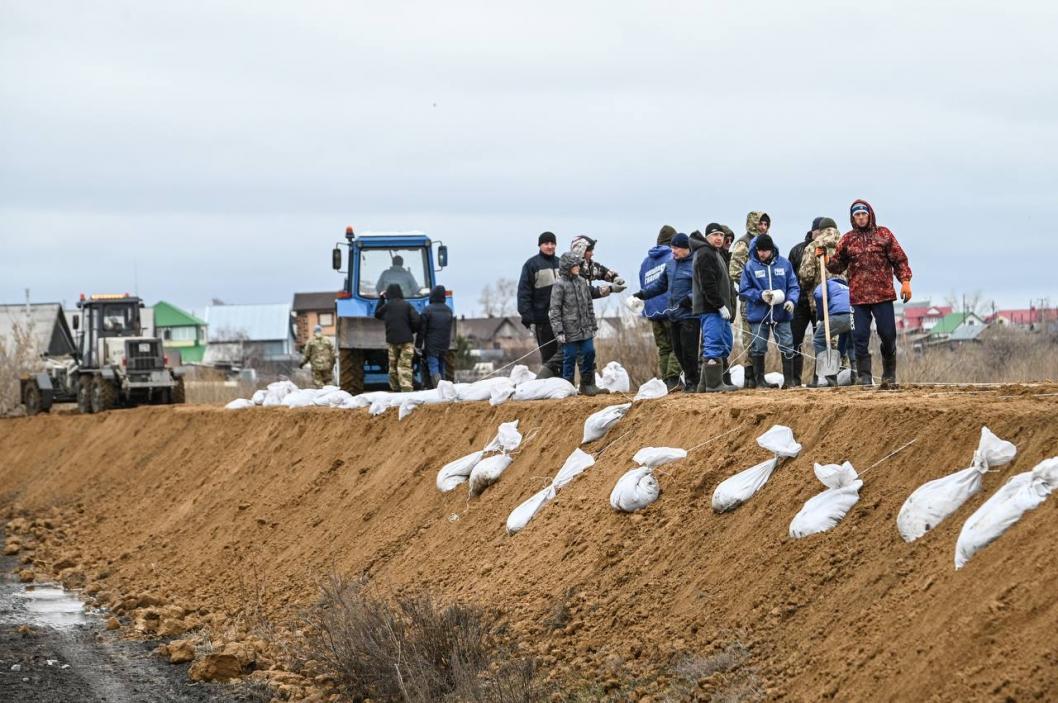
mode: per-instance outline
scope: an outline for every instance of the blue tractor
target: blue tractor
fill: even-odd
[[[448,266],[448,248],[441,242],[434,242],[422,232],[354,234],[352,227],[346,229],[345,242],[338,242],[332,252],[332,267],[346,276],[343,288],[337,295],[337,343],[339,360],[338,381],[342,389],[354,394],[377,389],[388,389],[388,361],[384,325],[373,316],[380,301],[380,295],[391,282],[399,284],[406,300],[421,313],[428,303],[430,291],[436,284],[435,274]],[[416,387],[422,387],[420,380],[429,377],[423,372],[421,359],[417,354],[415,364]],[[453,361],[456,336],[453,331],[449,362]],[[446,303],[454,310],[452,294],[450,290],[446,294]],[[446,363],[446,374],[452,374],[453,363]],[[348,248],[348,257],[342,255],[342,246]],[[346,269],[342,270],[344,257]]]

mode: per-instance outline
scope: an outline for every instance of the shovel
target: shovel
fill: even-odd
[[[820,255],[819,260],[822,285],[822,300],[826,342],[826,351],[823,355],[816,358],[816,373],[818,378],[824,378],[837,375],[840,371],[841,359],[840,353],[831,347],[831,337],[829,316],[827,274],[824,261],[825,257]]]

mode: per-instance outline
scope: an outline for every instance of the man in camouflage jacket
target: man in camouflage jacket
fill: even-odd
[[[302,367],[307,363],[311,365],[314,385],[319,388],[333,383],[333,369],[335,361],[335,350],[332,341],[324,336],[320,325],[316,325],[314,329],[314,335],[306,344],[303,350]]]

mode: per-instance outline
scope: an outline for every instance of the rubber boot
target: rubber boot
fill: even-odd
[[[682,389],[682,385],[678,376],[675,376],[664,379],[667,390],[670,393],[678,392]]]
[[[702,379],[699,387],[701,392],[728,392],[738,390],[735,386],[727,384],[723,380],[724,368],[723,363],[719,363],[714,359],[710,359],[703,364],[702,369]]]
[[[553,370],[549,366],[545,364],[540,369],[537,374],[537,379],[543,379],[552,378],[556,376]]]
[[[782,389],[788,389],[800,387],[800,380],[796,371],[796,366],[797,358],[790,358],[782,357],[783,381]]]
[[[797,353],[793,360],[792,371],[792,379],[785,379],[792,381],[788,385],[791,387],[797,388],[802,386],[802,376],[803,372],[804,358],[801,353]]]
[[[857,357],[857,363],[858,383],[864,387],[869,387],[873,386],[872,365],[871,357],[868,353],[868,355]]]
[[[610,393],[610,391],[605,389],[601,389],[592,382],[582,382],[579,388],[580,394],[585,396],[592,397],[599,395],[605,395]]]
[[[754,373],[757,380],[757,387],[762,388],[778,388],[778,385],[767,382],[765,376],[765,357],[761,356],[752,358]]]
[[[730,366],[729,362],[726,358],[722,360],[723,376],[723,384],[731,387],[736,390],[739,389],[732,382],[730,372]]]
[[[755,389],[757,386],[755,371],[755,367],[751,363],[744,366],[744,389]]]
[[[898,388],[896,381],[896,357],[895,354],[891,356],[883,356],[883,367],[882,378],[880,388],[882,389],[893,390]]]
[[[437,373],[431,373],[430,378],[431,382],[434,389],[438,388],[439,384],[443,379],[442,375]]]

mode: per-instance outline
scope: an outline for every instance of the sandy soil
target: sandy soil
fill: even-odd
[[[558,678],[639,680],[638,694],[663,688],[665,668],[689,655],[708,654],[738,642],[748,647],[763,690],[775,700],[1040,700],[1058,698],[1058,499],[1050,499],[957,573],[953,565],[954,542],[965,518],[1008,477],[1058,453],[1058,387],[962,390],[744,392],[721,397],[679,396],[639,404],[607,437],[587,449],[601,453],[598,461],[514,538],[503,531],[508,512],[545,484],[580,441],[584,417],[617,399],[422,407],[398,424],[395,411],[374,419],[364,411],[261,409],[234,412],[202,407],[148,408],[89,416],[40,417],[0,422],[0,501],[11,515],[52,516],[53,529],[38,529],[37,569],[67,558],[110,601],[145,592],[233,626],[262,617],[285,623],[315,597],[317,580],[334,571],[364,575],[392,590],[418,590],[504,609],[514,630]],[[1020,447],[1015,463],[985,477],[985,491],[924,538],[908,546],[897,534],[895,516],[907,495],[924,482],[968,465],[983,424]],[[866,474],[860,502],[834,531],[796,542],[787,535],[789,520],[822,487],[812,474],[812,463],[848,460],[862,470],[914,438],[915,443]],[[528,440],[500,482],[474,500],[463,489],[442,496],[433,483],[442,464],[484,446],[500,422],[518,418]],[[716,516],[708,505],[713,488],[723,479],[768,457],[753,439],[777,422],[791,426],[805,451],[779,469],[762,492],[734,513]],[[614,514],[608,504],[609,492],[641,446],[692,447],[738,427],[664,470],[661,500],[638,515]],[[555,609],[569,612],[569,624],[555,628]]]

